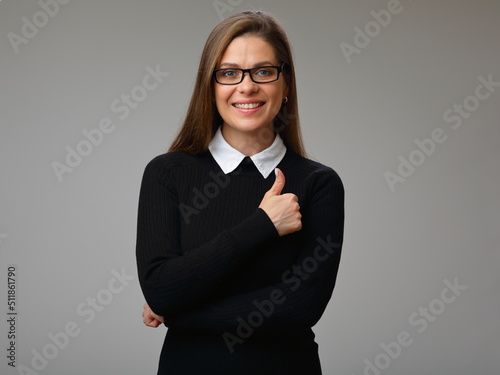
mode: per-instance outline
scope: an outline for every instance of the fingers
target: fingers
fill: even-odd
[[[155,319],[154,319],[149,322],[144,322],[146,326],[154,328],[156,328],[160,326],[161,322]]]
[[[159,327],[162,323],[162,322],[151,315],[143,312],[142,317],[143,315],[143,323],[147,326],[155,328]]]
[[[146,302],[143,306],[143,313],[142,311],[143,322],[146,326],[150,327],[155,328],[159,327],[164,322],[163,317],[158,315],[154,313],[147,303]]]
[[[298,202],[298,196],[291,193],[282,194],[285,183],[285,177],[282,171],[278,168],[275,169],[276,177],[274,183],[270,189],[265,194],[259,206],[270,218],[280,236],[295,232],[302,228],[300,209]]]
[[[269,195],[280,195],[282,191],[285,184],[285,177],[283,173],[279,168],[275,168],[275,170],[276,178],[274,183],[270,190],[266,193]]]
[[[289,201],[296,202],[298,205],[298,196],[292,193],[286,193],[281,196],[286,197],[287,197],[291,200]]]
[[[302,228],[302,221],[301,223],[302,216],[300,210],[300,206],[298,202],[298,198],[295,194],[289,193],[285,194],[283,194],[282,197],[286,197],[290,200],[291,204],[290,209],[290,217],[289,221],[290,229],[290,233],[301,230]]]

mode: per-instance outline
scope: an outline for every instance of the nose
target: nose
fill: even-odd
[[[249,72],[244,72],[243,75],[243,79],[238,86],[238,91],[242,93],[249,92],[254,92],[258,90],[258,85],[254,82],[252,80]]]

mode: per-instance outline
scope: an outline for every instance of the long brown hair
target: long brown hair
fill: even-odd
[[[277,19],[270,15],[261,11],[246,11],[229,17],[218,24],[210,34],[205,45],[201,58],[195,86],[183,125],[168,151],[185,151],[193,154],[197,154],[207,150],[210,142],[218,128],[222,123],[222,119],[216,107],[214,95],[214,85],[213,72],[229,44],[237,37],[248,34],[258,37],[271,45],[280,64],[284,64],[283,74],[288,88],[288,101],[284,103],[274,121],[274,130],[279,133],[286,147],[301,156],[306,156],[300,132],[295,74],[290,44],[283,28]]]

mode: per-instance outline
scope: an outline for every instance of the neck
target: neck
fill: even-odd
[[[252,156],[266,149],[271,146],[275,138],[275,134],[271,127],[262,128],[251,132],[242,132],[223,124],[221,129],[223,137],[229,145],[246,156]]]

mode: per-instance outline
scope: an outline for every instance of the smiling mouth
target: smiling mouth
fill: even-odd
[[[265,104],[261,102],[259,103],[253,103],[237,104],[233,104],[233,106],[239,109],[254,109],[259,107]]]

